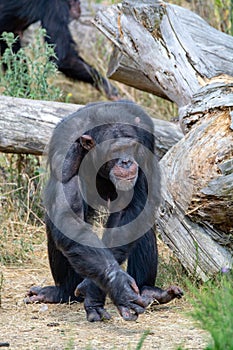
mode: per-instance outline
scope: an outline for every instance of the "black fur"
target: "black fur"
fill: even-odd
[[[105,297],[107,293],[117,307],[123,318],[127,320],[135,320],[138,314],[144,312],[146,306],[155,299],[162,302],[167,302],[182,295],[182,291],[177,287],[172,287],[166,292],[154,286],[157,270],[157,248],[155,235],[153,229],[156,211],[160,201],[160,175],[158,163],[154,153],[153,123],[140,107],[131,102],[121,101],[122,102],[92,104],[78,111],[61,122],[54,131],[50,144],[48,157],[50,169],[50,176],[45,194],[46,219],[50,265],[56,286],[30,290],[29,301],[57,302],[75,300],[84,294],[84,303],[88,321],[98,321],[111,318],[104,308]],[[118,191],[110,180],[109,175],[113,168],[121,163],[118,159],[125,159],[129,156],[139,164],[131,190]],[[95,212],[95,207],[99,204],[106,205],[110,210],[102,240],[94,233],[92,226],[87,224]],[[123,271],[120,265],[128,259],[127,273]],[[130,169],[131,162],[127,163],[119,169],[123,171]],[[103,146],[98,152],[98,146]],[[91,145],[92,150],[86,149]]]

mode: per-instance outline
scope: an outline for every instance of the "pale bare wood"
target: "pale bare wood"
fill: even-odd
[[[232,259],[233,243],[232,239],[233,207],[233,135],[231,127],[230,111],[224,110],[205,114],[202,120],[180,141],[170,149],[160,162],[163,175],[163,199],[158,222],[159,230],[164,240],[175,252],[186,269],[197,277],[206,280],[208,276],[216,273],[224,267],[232,267]]]
[[[65,103],[24,99],[5,96],[0,96],[0,103],[1,107],[0,114],[0,151],[11,153],[26,153],[40,155],[44,152],[48,143],[53,130],[57,123],[63,118],[84,106]],[[177,142],[184,136],[179,126],[173,123],[153,118],[155,126],[156,152],[160,158]]]
[[[97,13],[94,23],[114,44],[115,48],[109,66],[109,77],[140,89],[148,91],[176,102],[179,107],[188,103],[194,94],[211,78],[223,74],[233,76],[233,37],[219,31],[210,26],[202,18],[188,10],[178,6],[155,0],[139,1],[129,0],[102,10]]]
[[[14,153],[28,153],[38,155],[42,154],[49,140],[55,125],[65,116],[77,110],[82,106],[79,105],[55,102],[24,99],[5,96],[0,96],[0,103],[1,107],[0,114],[0,151]]]

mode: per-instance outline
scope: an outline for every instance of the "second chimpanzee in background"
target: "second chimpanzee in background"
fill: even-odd
[[[55,44],[55,51],[57,58],[58,69],[71,79],[82,81],[90,84],[99,90],[104,91],[108,98],[112,99],[116,99],[117,95],[117,89],[110,84],[108,80],[102,77],[100,73],[81,58],[77,51],[76,45],[72,37],[68,26],[70,19],[78,19],[81,13],[79,0],[38,0],[34,1],[30,0],[0,0],[0,36],[4,31],[13,32],[15,36],[19,36],[19,40],[14,47],[16,53],[20,48],[20,37],[26,28],[33,23],[40,21],[42,26],[47,32],[47,36],[46,40],[51,44]],[[5,41],[0,41],[0,53],[3,54],[6,48]]]
[[[179,287],[173,286],[165,290],[154,286],[157,272],[157,245],[153,228],[160,199],[160,174],[158,162],[154,152],[153,122],[141,108],[132,102],[120,101],[119,102],[99,103],[88,105],[62,121],[55,129],[50,144],[48,158],[50,169],[50,176],[45,193],[45,205],[47,213],[46,225],[47,229],[49,262],[56,286],[32,287],[29,293],[27,302],[37,301],[55,303],[79,300],[80,294],[84,295],[84,305],[89,321],[99,321],[110,318],[109,313],[104,309],[105,299],[108,294],[125,320],[135,320],[140,313],[144,312],[147,305],[155,300],[161,303],[166,303],[175,298],[179,298],[183,295]],[[102,206],[108,208],[109,214],[102,240],[94,233],[91,218],[97,209]],[[123,271],[120,266],[126,260],[128,260],[127,272]]]

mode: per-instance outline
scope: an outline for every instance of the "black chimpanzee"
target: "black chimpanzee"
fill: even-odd
[[[80,300],[80,296],[84,295],[84,304],[88,321],[98,321],[111,318],[104,308],[105,299],[108,294],[125,320],[135,320],[139,314],[145,311],[145,307],[155,299],[160,303],[166,303],[175,298],[180,298],[183,293],[179,287],[173,286],[165,290],[154,286],[157,270],[157,246],[153,228],[157,209],[160,201],[160,175],[158,162],[154,152],[153,121],[137,104],[127,101],[90,104],[64,119],[55,129],[50,142],[48,157],[50,168],[50,176],[44,198],[47,214],[46,223],[47,227],[49,262],[56,286],[40,287],[32,287],[27,298],[27,302],[41,301],[51,303],[67,302],[71,300]],[[101,239],[95,234],[91,219],[99,207],[106,207],[110,213]],[[120,266],[128,258],[127,272],[123,271]]]
[[[113,99],[117,99],[117,89],[110,84],[108,80],[102,77],[98,71],[83,60],[78,54],[68,26],[70,19],[78,19],[81,13],[79,0],[38,0],[34,1],[30,0],[0,0],[0,36],[4,31],[13,33],[19,38],[14,47],[15,53],[20,49],[20,37],[22,33],[28,26],[37,21],[41,21],[41,26],[47,30],[47,41],[51,44],[55,44],[55,50],[57,58],[58,69],[67,76],[73,79],[89,83],[99,90],[104,91],[108,98]],[[0,53],[3,54],[6,48],[6,43],[0,40]]]

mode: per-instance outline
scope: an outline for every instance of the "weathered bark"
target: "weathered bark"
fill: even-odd
[[[224,267],[232,266],[233,234],[233,113],[233,38],[216,30],[195,14],[183,8],[160,1],[149,0],[137,1],[128,0],[98,12],[94,24],[114,43],[115,47],[109,67],[110,77],[135,87],[148,91],[177,103],[179,110],[179,117],[183,130],[188,134],[167,152],[160,162],[163,175],[163,202],[161,206],[158,227],[163,238],[174,251],[186,269],[204,280]]]
[[[47,145],[55,125],[65,116],[77,110],[82,106],[79,105],[55,102],[24,99],[4,96],[0,96],[0,103],[1,107],[0,114],[0,151],[11,153],[23,153],[41,155]]]
[[[233,138],[231,124],[230,112],[226,109],[221,111],[207,112],[200,122],[180,141],[168,152],[160,162],[163,175],[163,201],[160,209],[159,224],[159,230],[164,240],[176,254],[186,269],[197,277],[206,280],[209,275],[217,273],[221,268],[232,266],[232,260],[233,242],[232,238],[233,226]]]
[[[48,143],[53,130],[56,124],[64,117],[78,110],[82,106],[73,104],[45,101],[41,101],[0,96],[0,103],[1,107],[0,114],[0,151],[14,153],[26,153],[40,155],[43,153]],[[183,135],[178,125],[162,120],[153,119],[155,126],[156,148],[160,158],[176,143],[183,137]]]
[[[229,75],[232,82],[233,68],[233,37],[218,31],[206,23],[202,18],[188,10],[178,6],[155,0],[139,1],[129,0],[98,12],[93,23],[116,45],[109,66],[109,77],[140,89],[148,91],[176,102],[179,107],[189,103],[194,93],[198,91],[200,87],[208,83],[208,80],[222,74]]]

